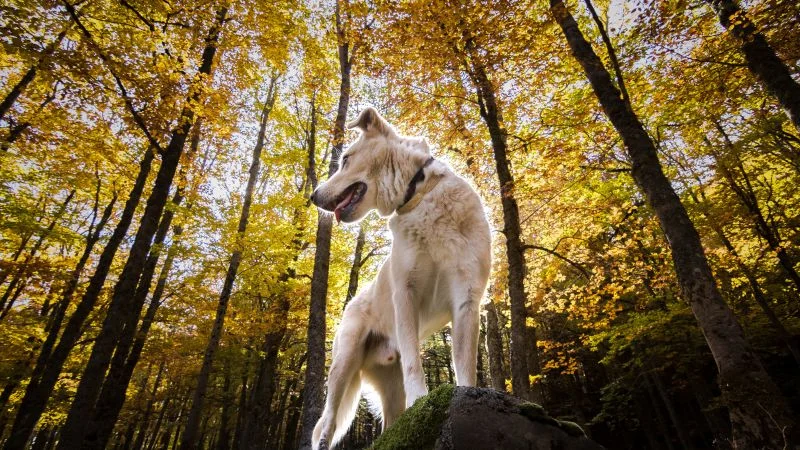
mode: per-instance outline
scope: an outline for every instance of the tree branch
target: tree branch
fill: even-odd
[[[589,279],[590,277],[589,272],[580,264],[568,258],[552,249],[549,249],[541,246],[529,244],[523,245],[523,250],[526,250],[530,249],[543,251],[562,260],[566,262],[572,266],[580,272],[585,278]]]
[[[157,140],[152,136],[139,112],[134,108],[133,103],[121,79],[112,66],[110,58],[103,52],[93,38],[89,31],[80,20],[78,14],[73,5],[66,0],[61,0],[73,20],[79,28],[88,42],[94,49],[100,58],[105,64],[115,81],[127,108],[133,117],[134,121],[145,135],[152,146],[156,148],[159,153],[163,153],[163,149]]]

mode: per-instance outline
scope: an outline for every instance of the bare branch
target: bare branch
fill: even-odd
[[[94,40],[90,32],[83,24],[80,20],[78,14],[73,5],[66,0],[62,2],[73,20],[79,28],[88,42],[94,49],[100,58],[105,64],[115,81],[127,108],[132,115],[135,122],[145,135],[152,146],[156,148],[159,153],[163,153],[163,149],[157,140],[152,136],[139,112],[134,108],[133,103],[121,79],[114,69],[110,59],[102,50]]]
[[[529,244],[525,244],[527,245],[523,245],[523,249],[526,250],[531,249],[543,251],[562,260],[566,262],[572,266],[580,272],[585,278],[589,279],[590,277],[589,272],[580,264],[551,249],[545,247]]]

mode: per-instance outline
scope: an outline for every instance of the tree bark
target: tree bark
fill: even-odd
[[[162,163],[157,174],[155,184],[148,200],[129,255],[114,289],[109,309],[93,348],[62,431],[58,449],[66,450],[68,446],[82,441],[84,429],[101,387],[101,382],[110,362],[113,351],[126,323],[136,311],[136,306],[129,300],[133,297],[162,214],[188,134],[195,121],[195,105],[201,104],[203,85],[211,71],[221,29],[225,22],[227,6],[217,11],[215,22],[209,30],[198,75],[191,85],[187,99],[180,116],[179,125],[173,132],[168,146],[162,156]]]
[[[155,236],[153,248],[148,256],[133,301],[135,310],[123,326],[123,331],[116,346],[109,370],[103,383],[94,411],[92,421],[86,426],[84,447],[105,448],[113,430],[114,426],[125,400],[125,395],[135,367],[138,362],[151,325],[161,304],[161,300],[177,249],[176,243],[182,232],[182,226],[176,225],[173,231],[173,245],[168,249],[166,259],[161,269],[156,286],[140,327],[136,328],[140,314],[147,297],[160,256],[160,248],[163,246],[175,216],[175,212],[184,199],[184,189],[180,186],[173,196],[172,205],[163,215]],[[202,118],[199,118],[193,128],[188,159],[192,159],[199,149]]]
[[[730,157],[734,159],[733,163],[741,176],[741,181],[737,179],[732,168],[718,152],[711,150],[716,163],[716,167],[727,181],[730,187],[747,210],[752,221],[756,233],[766,241],[771,251],[777,256],[779,263],[800,293],[800,276],[794,267],[796,263],[786,250],[786,245],[780,235],[778,229],[768,223],[746,170],[737,152],[738,150],[720,124],[715,121],[715,126],[723,138],[726,146],[730,152]]]
[[[276,375],[279,367],[278,354],[286,332],[288,316],[291,304],[287,298],[281,296],[272,300],[269,315],[272,319],[272,328],[267,334],[262,349],[263,357],[259,366],[259,371],[248,400],[248,418],[246,419],[241,448],[255,450],[263,448],[268,438],[268,432],[270,408],[276,384]]]
[[[9,437],[3,449],[10,450],[24,447],[35,426],[58,379],[61,369],[71,350],[81,335],[83,324],[96,303],[118,248],[126,234],[142,194],[154,157],[154,153],[148,147],[139,165],[139,171],[122,213],[120,219],[99,258],[98,264],[80,301],[65,327],[60,339],[51,355],[44,346],[38,358],[19,408]]]
[[[303,450],[311,449],[313,429],[322,412],[325,364],[326,310],[332,227],[332,217],[328,214],[319,214],[318,220],[315,257],[312,277],[307,334],[308,356],[306,366],[303,396],[302,418],[299,448]],[[343,146],[345,131],[345,124],[350,96],[350,75],[352,64],[351,46],[347,39],[341,14],[339,1],[337,0],[335,13],[338,42],[338,55],[340,70],[340,86],[337,113],[334,123],[332,153],[329,164],[328,176],[333,175],[338,169],[338,162]],[[310,159],[315,152],[315,145],[312,138],[309,142]],[[312,107],[312,125],[316,122],[314,108]],[[313,188],[316,188],[316,175],[312,179]]]
[[[687,188],[687,190],[693,200],[700,208],[702,213],[708,220],[710,226],[734,260],[739,269],[748,281],[754,298],[763,311],[794,359],[799,368],[800,366],[800,350],[797,346],[791,334],[786,328],[777,316],[770,305],[768,299],[763,291],[755,273],[747,266],[717,220],[711,216],[707,208],[705,208],[695,193],[691,188]],[[700,195],[705,201],[705,196],[701,189]]]
[[[261,156],[265,143],[266,130],[270,113],[275,101],[277,77],[273,77],[270,82],[269,91],[261,113],[260,127],[256,144],[253,150],[248,180],[238,225],[236,240],[222,290],[220,295],[215,319],[207,346],[205,350],[201,369],[181,443],[181,449],[185,450],[198,447],[201,443],[197,437],[202,411],[215,354],[221,338],[226,313],[235,280],[242,257],[241,240],[244,239],[249,219],[251,203],[261,164]]]
[[[508,263],[508,289],[511,308],[511,331],[510,354],[512,387],[513,395],[530,401],[531,394],[529,378],[528,353],[537,350],[529,346],[526,325],[527,310],[526,305],[527,295],[525,291],[524,282],[527,271],[525,266],[524,245],[522,241],[518,206],[514,191],[514,182],[508,159],[506,137],[506,132],[502,124],[502,115],[495,96],[495,92],[485,68],[479,60],[474,44],[468,38],[465,50],[472,55],[472,64],[469,71],[477,90],[481,116],[489,130],[501,194],[506,252]]]
[[[216,445],[216,450],[224,450],[230,448],[231,434],[230,424],[232,416],[232,411],[235,404],[235,387],[232,381],[230,363],[225,363],[225,368],[223,392],[224,392],[222,400],[223,402],[220,415],[219,428],[219,438]]]
[[[749,69],[768,92],[775,97],[786,112],[796,129],[800,130],[800,84],[794,80],[788,67],[780,59],[763,34],[758,31],[755,26],[735,0],[705,0],[716,12],[723,27],[727,29],[737,40]]]
[[[360,271],[362,264],[363,248],[365,244],[366,236],[366,231],[363,223],[359,225],[359,230],[354,251],[353,262],[349,275],[347,294],[345,300],[344,305],[345,307],[355,295],[358,289]]]
[[[0,320],[2,320],[10,311],[13,304],[20,291],[25,284],[26,280],[30,273],[30,265],[31,261],[36,255],[57,224],[64,214],[76,192],[74,188],[68,193],[67,197],[63,200],[48,226],[39,237],[30,250],[7,287],[6,291],[0,300]]]
[[[93,415],[92,421],[87,426],[84,447],[105,448],[110,438],[119,415],[125,401],[125,395],[135,368],[138,363],[152,323],[161,304],[166,282],[172,267],[177,249],[176,241],[169,249],[164,263],[161,268],[156,287],[151,297],[149,305],[142,319],[142,323],[135,335],[133,342],[129,345],[121,343],[116,349],[109,372],[104,381]],[[146,297],[150,284],[150,276],[146,273],[142,276],[146,279],[137,291],[137,302],[139,297]],[[182,234],[182,227],[176,226],[173,233],[175,240]],[[165,214],[164,220],[171,211]],[[169,228],[169,220],[167,224],[165,228]]]
[[[503,361],[503,351],[502,338],[499,327],[495,304],[490,302],[485,305],[486,317],[486,344],[489,363],[489,368],[491,383],[491,387],[500,391],[505,391],[505,372]]]
[[[655,146],[637,117],[625,105],[609,74],[561,0],[550,0],[551,12],[562,30],[574,56],[583,68],[607,116],[623,140],[633,164],[632,176],[653,209],[666,236],[672,252],[673,262],[683,295],[690,305],[717,364],[720,387],[731,418],[734,443],[738,448],[782,448],[791,422],[785,400],[747,343],[740,326],[718,290],[697,232],[680,200],[662,170]]]

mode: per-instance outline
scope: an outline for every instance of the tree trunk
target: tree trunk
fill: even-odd
[[[708,220],[710,226],[722,243],[725,248],[735,261],[737,266],[747,280],[757,304],[759,305],[795,360],[796,364],[800,367],[800,352],[790,333],[777,316],[771,307],[754,272],[746,265],[736,249],[728,238],[723,229],[715,218],[713,218],[692,189],[688,188],[687,190],[695,203],[700,206],[701,212]],[[701,190],[701,198],[706,199]]]
[[[150,438],[145,448],[149,450],[153,449],[157,442],[160,434],[164,416],[169,407],[172,398],[166,397],[162,403],[160,411],[153,430],[150,434]]]
[[[766,241],[770,249],[777,257],[780,265],[795,285],[800,293],[800,275],[794,268],[795,262],[787,252],[783,241],[777,229],[771,226],[765,217],[757,196],[750,181],[750,177],[744,167],[735,146],[721,125],[715,121],[715,126],[724,139],[726,146],[730,152],[730,157],[734,159],[733,164],[741,175],[741,181],[737,179],[732,169],[719,153],[713,150],[712,145],[708,143],[712,150],[712,154],[715,159],[716,166],[740,201],[746,208],[752,220],[756,233]]]
[[[508,288],[511,307],[511,331],[510,354],[512,387],[513,395],[530,401],[531,394],[529,378],[528,353],[537,350],[528,344],[526,322],[527,312],[526,303],[527,297],[524,285],[526,273],[525,261],[518,207],[514,191],[514,181],[510,169],[507,152],[506,132],[502,125],[502,115],[496,100],[494,88],[483,65],[478,62],[477,53],[473,43],[468,39],[466,46],[469,53],[473,55],[470,73],[477,90],[481,116],[489,130],[501,194],[506,252],[508,263]]]
[[[255,450],[263,448],[268,438],[268,432],[270,408],[276,384],[276,376],[279,365],[278,356],[281,344],[287,329],[288,315],[291,305],[288,299],[282,296],[272,300],[271,308],[268,314],[272,319],[274,326],[267,334],[262,348],[263,358],[260,363],[258,375],[253,386],[248,403],[248,411],[249,417],[246,419],[241,448]]]
[[[148,147],[139,165],[139,171],[118,223],[101,254],[97,266],[79,303],[65,327],[58,344],[51,354],[43,347],[32,373],[31,378],[16,415],[14,425],[3,449],[9,450],[23,448],[40,417],[58,379],[61,369],[71,350],[81,335],[83,324],[96,303],[118,248],[126,234],[142,194],[154,157],[154,152]]]
[[[217,450],[224,450],[230,448],[231,435],[230,424],[232,416],[232,411],[235,404],[235,387],[232,382],[230,363],[226,363],[225,368],[223,392],[224,392],[222,400],[223,402],[220,415],[219,430],[219,438],[216,447]]]
[[[354,252],[353,261],[349,275],[348,287],[344,305],[346,306],[355,295],[357,292],[359,281],[360,270],[362,265],[362,260],[363,248],[365,244],[366,233],[364,224],[363,223],[359,225],[359,232],[357,238]]]
[[[746,342],[741,328],[717,288],[697,232],[680,200],[662,171],[654,144],[637,118],[624,103],[609,74],[561,0],[551,0],[551,12],[561,28],[574,55],[583,68],[606,114],[623,140],[633,164],[632,176],[656,214],[672,251],[673,262],[683,295],[691,306],[717,364],[720,387],[732,421],[734,444],[740,448],[783,448],[785,435],[791,422],[786,403],[780,392]]]
[[[248,180],[238,225],[236,240],[222,290],[220,295],[215,319],[204,356],[181,445],[182,450],[194,449],[200,444],[197,435],[214,357],[221,338],[227,308],[242,256],[242,239],[244,239],[249,218],[253,194],[258,178],[261,162],[261,156],[265,141],[265,135],[270,113],[275,101],[277,77],[273,77],[270,82],[269,92],[261,113],[260,127],[256,144],[253,150]]]
[[[704,0],[713,7],[719,18],[720,22],[738,41],[749,69],[769,93],[774,96],[785,110],[796,129],[800,130],[800,84],[794,80],[788,67],[780,59],[763,34],[759,32],[735,0]]]
[[[76,192],[73,188],[62,202],[48,226],[42,233],[31,249],[7,287],[6,291],[0,300],[0,321],[7,315],[20,291],[25,285],[27,278],[30,274],[30,263],[42,246],[66,211]]]
[[[318,220],[315,257],[311,285],[307,339],[308,356],[306,366],[299,449],[306,450],[311,448],[313,429],[322,412],[325,365],[326,307],[330,258],[330,248],[332,229],[332,217],[328,214],[319,214]],[[350,96],[350,74],[352,63],[351,48],[344,29],[337,0],[335,15],[337,35],[339,39],[338,52],[341,78],[337,114],[334,123],[332,153],[330,160],[328,173],[329,177],[337,171],[339,158],[343,147],[346,119]],[[309,141],[309,157],[315,154],[314,136]],[[312,105],[312,127],[316,127],[315,109]],[[316,175],[312,179],[312,185],[316,189]]]
[[[489,369],[491,381],[491,387],[502,392],[506,390],[505,381],[505,371],[503,362],[503,353],[502,337],[499,329],[495,303],[490,302],[485,305],[486,315],[486,344],[489,361]]]
[[[536,327],[532,326],[526,326],[528,344],[533,350],[528,353],[528,360],[527,362],[530,375],[537,375],[541,374],[541,370],[537,344],[538,340]],[[541,378],[535,383],[531,385],[530,401],[540,404],[544,404],[544,393],[543,378]]]
[[[110,217],[117,199],[117,193],[115,192],[111,200],[104,210],[99,222],[95,225],[93,221],[87,234],[86,243],[82,254],[78,262],[72,272],[62,293],[60,301],[56,305],[52,317],[49,321],[47,327],[48,334],[44,342],[40,351],[40,355],[50,355],[59,333],[67,310],[74,294],[77,289],[82,273],[95,245],[99,239],[102,232]],[[98,197],[100,185],[98,180],[97,193]]]
[[[667,411],[683,449],[688,450],[692,450],[691,441],[687,435],[684,427],[679,418],[679,416],[673,405],[671,400],[662,382],[657,374],[650,372],[645,375],[650,378],[664,406]]]
[[[148,200],[127,260],[117,283],[114,288],[111,302],[100,332],[96,339],[90,356],[62,431],[59,449],[66,450],[68,446],[82,441],[84,429],[101,387],[101,382],[111,360],[112,353],[123,330],[123,326],[137,310],[130,300],[134,295],[161,216],[167,201],[168,194],[189,132],[195,121],[195,105],[201,104],[202,95],[207,78],[211,71],[220,31],[225,22],[228,7],[223,7],[216,13],[216,21],[209,30],[198,75],[191,85],[179,122],[179,127],[173,131],[170,142],[162,157],[162,163],[157,174],[155,184]]]
[[[156,313],[161,304],[166,282],[172,267],[177,249],[176,242],[172,243],[159,275],[156,287],[151,297],[149,305],[142,319],[142,323],[135,335],[135,340],[129,345],[120,344],[115,352],[109,372],[103,384],[93,415],[91,423],[87,425],[84,447],[105,448],[110,438],[119,415],[125,401],[125,395],[135,368],[138,362]],[[140,286],[137,293],[137,302],[141,295],[143,301],[149,289],[151,276],[147,272],[152,269],[146,268],[143,278],[144,287]],[[182,232],[181,227],[176,226],[173,234],[176,241]],[[164,219],[173,212],[169,211],[165,215]],[[169,219],[167,223],[165,228],[169,228]]]
[[[239,395],[239,401],[237,409],[237,419],[234,431],[233,444],[231,448],[239,450],[238,449],[242,448],[241,444],[247,418],[245,414],[248,408],[247,402],[248,384],[248,366],[249,358],[245,360],[245,368],[243,372],[241,383],[241,387]]]
[[[145,264],[132,302],[135,310],[124,325],[108,372],[103,383],[94,411],[92,421],[86,426],[84,447],[105,448],[125,399],[127,389],[161,300],[177,249],[176,243],[182,232],[182,226],[176,225],[173,232],[173,245],[168,249],[166,259],[161,269],[156,286],[140,327],[136,328],[140,314],[147,297],[160,256],[160,248],[163,246],[175,215],[175,211],[184,199],[184,189],[180,186],[173,195],[172,206],[163,214],[156,233],[152,249]],[[200,143],[200,132],[202,117],[196,123],[192,131],[190,150],[187,155],[189,160],[196,154]]]

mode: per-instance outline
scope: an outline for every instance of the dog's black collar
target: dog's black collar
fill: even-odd
[[[430,157],[419,169],[415,174],[410,181],[401,207],[409,202],[414,195],[416,191],[416,186],[419,182],[423,181],[425,177],[424,173],[424,169],[428,166],[434,161],[434,157]]]

